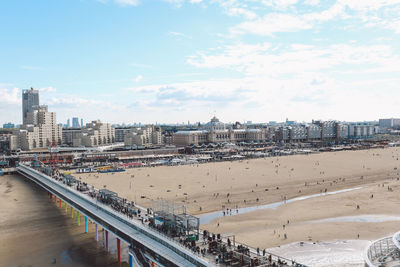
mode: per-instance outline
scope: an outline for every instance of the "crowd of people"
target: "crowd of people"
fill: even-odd
[[[136,206],[134,202],[118,197],[116,193],[108,191],[113,194],[108,195],[103,193],[99,190],[79,180],[75,180],[73,184],[67,184],[78,191],[84,193],[93,198],[109,206],[114,210],[125,215],[132,220],[135,217],[143,223],[154,229],[175,239],[185,247],[200,256],[207,257],[214,256],[216,265],[229,266],[260,266],[261,264],[264,266],[296,266],[295,261],[290,265],[281,259],[273,260],[272,255],[268,255],[264,249],[261,256],[258,249],[257,254],[252,253],[248,247],[240,244],[236,246],[232,244],[231,239],[223,240],[220,234],[214,234],[204,230],[202,234],[203,238],[203,242],[199,241],[199,236],[188,236],[180,231],[175,231],[167,228],[159,224],[157,226],[154,219],[148,215],[154,214],[151,209],[147,209],[147,213],[143,214],[141,208]],[[65,182],[65,178],[59,172],[51,176],[56,180],[61,182]],[[232,211],[230,208],[223,212],[227,215],[231,215]]]

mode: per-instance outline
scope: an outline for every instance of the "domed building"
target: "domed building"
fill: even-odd
[[[202,127],[203,130],[212,131],[222,131],[226,130],[225,123],[220,122],[219,119],[214,116],[210,121],[203,126]]]
[[[243,142],[260,141],[265,139],[265,132],[260,129],[227,129],[225,123],[219,121],[219,119],[214,116],[209,122],[201,126],[198,130],[186,131],[179,131],[173,134],[173,143],[178,146],[197,145],[207,143],[230,143]]]

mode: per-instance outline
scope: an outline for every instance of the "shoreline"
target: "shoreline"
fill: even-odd
[[[225,217],[225,216],[229,217],[261,210],[268,209],[274,209],[278,208],[283,205],[298,201],[306,200],[311,198],[328,196],[330,195],[343,193],[352,191],[362,189],[362,187],[357,187],[355,188],[351,188],[339,190],[331,192],[327,192],[309,195],[305,195],[289,199],[282,201],[270,203],[254,206],[244,207],[236,209],[232,212],[229,213],[224,210],[198,214],[197,216],[200,218],[200,224],[205,224],[210,223],[216,219]]]
[[[238,207],[250,211],[232,216],[219,217],[200,227],[213,233],[235,235],[236,241],[254,248],[261,247],[271,252],[277,247],[302,242],[346,242],[346,240],[374,240],[399,230],[398,220],[363,221],[363,218],[379,217],[383,214],[387,216],[400,217],[399,203],[400,175],[398,171],[400,149],[392,148],[379,150],[350,151],[246,160],[240,161],[134,169],[129,169],[123,173],[91,174],[73,174],[79,179],[98,188],[105,188],[117,192],[119,196],[132,200],[145,207],[150,207],[153,199],[162,198],[186,205],[190,214],[201,216],[209,211],[213,211],[221,215],[221,209]],[[26,204],[17,211],[25,211],[26,217],[20,216],[20,220],[28,232],[33,231],[29,224],[29,220],[37,225],[39,231],[43,231],[43,221],[33,220],[31,216],[37,216],[34,211],[48,204],[48,198],[40,199],[40,194],[30,199],[27,193]],[[0,216],[0,231],[3,231],[3,240],[10,242],[10,233],[14,234],[19,229],[17,223],[7,221],[10,215]],[[16,204],[11,199],[1,195],[4,199],[0,211],[12,211],[11,205]],[[66,229],[72,233],[79,233],[81,229],[66,219]],[[72,234],[71,240],[77,240],[80,245],[82,234]],[[258,209],[254,206],[270,205],[270,209]],[[6,182],[0,186],[4,192],[8,191]],[[27,236],[23,231],[19,231],[18,236]],[[12,240],[16,247],[20,246],[17,240]],[[16,187],[4,195],[13,194]],[[44,240],[43,234],[37,239]],[[35,199],[44,204],[36,204]],[[6,251],[2,247],[0,255]],[[301,263],[300,258],[293,258]],[[95,243],[94,239],[87,242]]]
[[[201,164],[127,169],[125,173],[105,174],[73,174],[97,188],[106,188],[115,192],[120,196],[136,202],[143,207],[152,207],[152,201],[161,198],[185,205],[189,213],[199,217],[210,212],[222,214],[221,210],[232,209],[233,214],[236,207],[250,210],[257,206],[269,205],[287,199],[287,203],[273,209],[256,210],[246,213],[218,218],[207,224],[202,224],[201,228],[211,232],[225,234],[230,233],[235,235],[237,240],[252,247],[269,248],[298,241],[339,239],[344,240],[357,238],[358,231],[361,238],[377,238],[399,229],[392,221],[376,223],[339,222],[323,223],[309,223],[313,221],[336,217],[366,214],[385,214],[400,217],[400,210],[396,208],[400,200],[396,192],[400,189],[399,173],[397,169],[400,165],[398,160],[400,149],[392,148],[336,152],[263,158],[228,162],[216,162]],[[303,198],[311,195],[324,193],[326,189],[328,195],[290,203],[290,199]],[[332,196],[331,192],[342,190],[346,191]],[[347,192],[350,188],[363,188]],[[388,185],[394,191],[387,191]]]

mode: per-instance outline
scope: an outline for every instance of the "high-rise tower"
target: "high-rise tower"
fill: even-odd
[[[33,111],[35,106],[36,107],[39,106],[39,91],[32,88],[28,89],[30,90],[23,90],[22,103],[22,114],[23,124],[27,123],[26,122],[27,113]]]
[[[79,121],[80,120],[76,117],[73,117],[72,120],[72,127],[75,128],[80,128]]]
[[[19,136],[20,148],[23,150],[29,150],[39,148],[45,148],[53,145],[62,144],[62,127],[56,123],[56,112],[48,112],[48,107],[45,105],[39,105],[39,91],[32,88],[29,90],[23,90],[22,102],[23,110],[23,123],[20,127]]]

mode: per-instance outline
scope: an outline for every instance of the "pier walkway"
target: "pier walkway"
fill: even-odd
[[[77,210],[77,217],[81,212],[85,217],[85,230],[87,230],[87,218],[102,226],[106,233],[106,237],[109,231],[114,234],[118,239],[130,244],[129,257],[130,266],[133,266],[134,261],[141,266],[140,259],[144,256],[154,264],[161,266],[213,266],[212,261],[204,257],[200,257],[174,240],[135,220],[129,218],[107,206],[93,199],[87,195],[80,193],[42,173],[32,168],[25,165],[18,165],[17,172],[33,181],[53,195],[70,206],[72,208]]]

